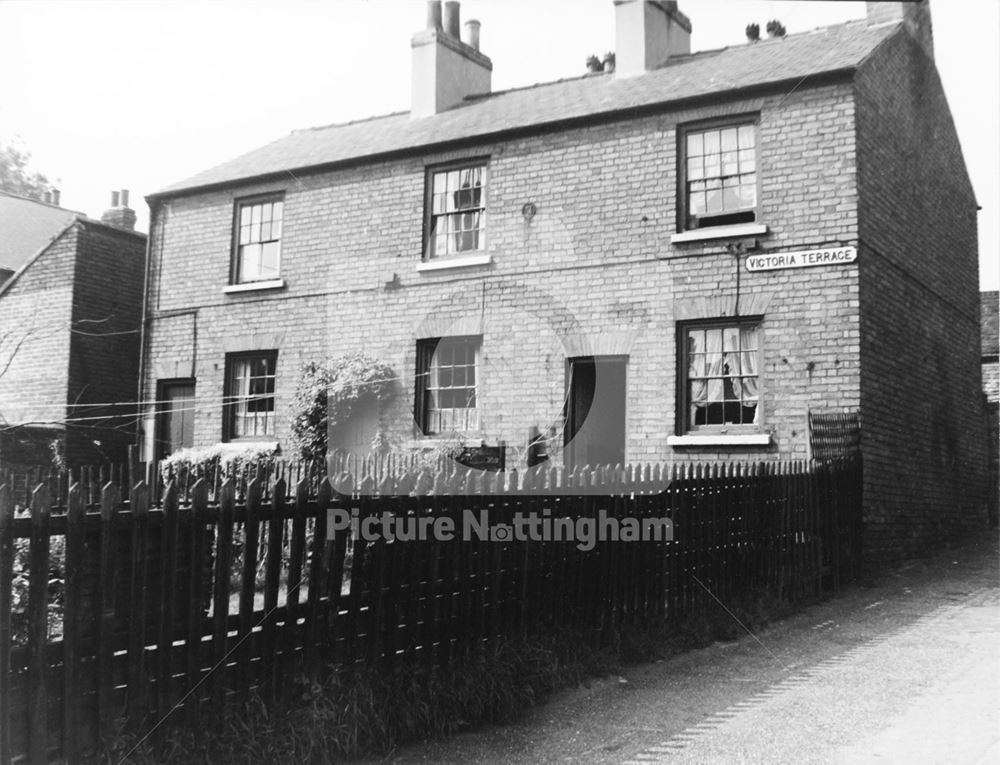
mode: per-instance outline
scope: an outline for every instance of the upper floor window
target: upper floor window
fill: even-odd
[[[270,280],[279,278],[280,252],[280,242],[282,230],[283,197],[278,195],[237,202],[234,261],[233,266],[233,284],[239,284]]]
[[[685,325],[679,330],[682,354],[680,399],[683,403],[683,432],[753,427],[759,430],[760,422],[759,392],[760,386],[759,361],[760,320],[733,320]]]
[[[458,255],[483,249],[486,220],[486,192],[487,164],[484,159],[472,162],[429,171],[428,180],[427,239],[425,253],[425,258],[437,258]]]
[[[752,120],[707,127],[692,127],[682,131],[681,145],[682,159],[679,174],[681,178],[681,219],[686,230],[706,227],[756,222],[757,218],[758,188],[757,161],[757,126]]]
[[[228,440],[273,437],[275,432],[275,376],[277,351],[266,351],[246,354],[232,354],[227,356],[224,405],[224,439]]]
[[[416,416],[423,433],[429,435],[445,433],[474,431],[479,429],[479,416],[477,396],[479,355],[481,346],[481,336],[463,336],[418,341],[417,352]]]

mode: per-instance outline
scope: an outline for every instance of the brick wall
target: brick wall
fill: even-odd
[[[855,410],[859,404],[858,270],[854,265],[740,274],[738,308],[743,315],[763,315],[762,384],[765,428],[772,433],[773,446],[751,450],[672,449],[666,440],[675,430],[677,321],[732,316],[737,307],[737,263],[721,244],[670,244],[676,225],[676,125],[709,117],[760,114],[761,218],[772,230],[761,242],[767,252],[856,243],[852,86],[844,83],[491,144],[466,150],[373,164],[167,200],[155,210],[150,330],[145,383],[147,398],[159,379],[197,377],[196,445],[214,444],[221,439],[225,353],[278,348],[277,384],[278,440],[288,446],[287,407],[302,363],[363,349],[391,364],[399,377],[396,398],[382,409],[382,423],[399,445],[414,446],[413,383],[416,339],[449,334],[483,334],[480,400],[485,440],[524,445],[529,427],[559,426],[564,397],[566,357],[591,353],[628,354],[627,460],[806,457],[808,409]],[[426,165],[471,156],[489,156],[487,251],[494,261],[487,266],[419,274]],[[234,199],[277,189],[286,193],[281,271],[285,289],[227,295]],[[537,214],[527,221],[520,212],[527,201],[536,204]]]
[[[931,60],[904,34],[887,41],[869,58],[857,76],[857,121],[860,255],[862,447],[865,461],[867,545],[871,554],[891,558],[942,542],[985,522],[985,423],[980,386],[976,204],[941,85]]]
[[[0,428],[11,425],[59,423],[64,419],[69,373],[69,328],[72,309],[72,286],[74,253],[80,230],[73,226],[47,248],[0,297]],[[37,450],[39,438],[22,440],[14,432],[8,432],[4,440],[4,452],[0,457],[9,463],[20,463],[41,453],[47,458],[45,449]]]
[[[137,393],[146,236],[95,223],[85,223],[80,234],[74,275],[73,330],[70,358],[69,400],[75,404],[74,413],[81,418],[95,418],[110,414],[116,415],[112,420],[89,419],[75,423],[68,430],[66,453],[70,463],[120,461],[127,457],[127,445],[134,442],[136,429],[135,408],[88,405],[135,401]]]

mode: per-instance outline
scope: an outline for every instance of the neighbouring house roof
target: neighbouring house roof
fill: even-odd
[[[414,150],[445,143],[599,117],[754,87],[788,82],[801,87],[809,77],[855,69],[882,42],[901,28],[895,23],[868,26],[863,19],[751,44],[674,57],[657,69],[635,77],[618,77],[608,74],[591,75],[469,98],[458,107],[427,117],[411,120],[408,111],[349,123],[296,131],[281,139],[158,191],[149,199],[246,180]]]
[[[43,248],[62,232],[66,226],[81,214],[61,207],[0,191],[0,270],[16,272],[26,264]]]
[[[983,291],[981,295],[981,352],[982,356],[990,356],[995,357],[1000,355],[1000,291]]]

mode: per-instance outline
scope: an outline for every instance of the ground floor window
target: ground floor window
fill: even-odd
[[[425,435],[479,430],[478,389],[478,367],[482,339],[478,336],[462,336],[422,340],[418,342],[415,407],[416,420]]]
[[[249,354],[232,354],[227,356],[224,402],[225,413],[224,422],[224,439],[228,440],[273,437],[275,432],[275,375],[277,351],[268,351]]]
[[[681,396],[683,411],[682,432],[739,428],[756,428],[760,426],[759,387],[760,319],[748,320],[734,320],[682,325],[680,329],[680,345],[682,356],[679,367],[681,376]]]

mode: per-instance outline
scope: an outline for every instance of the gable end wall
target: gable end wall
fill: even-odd
[[[943,90],[932,60],[903,32],[883,44],[859,71],[856,80],[859,212],[862,446],[865,463],[866,549],[872,559],[910,555],[927,546],[938,546],[985,522],[986,431],[980,380],[976,203]]]

